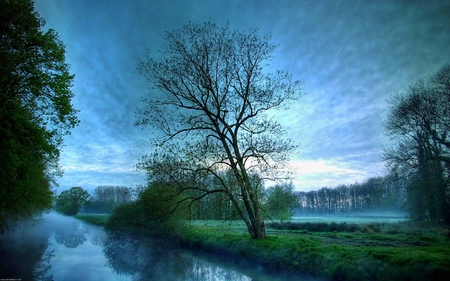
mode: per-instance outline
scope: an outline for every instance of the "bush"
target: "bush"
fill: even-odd
[[[118,206],[114,209],[105,226],[106,229],[111,230],[136,230],[143,227],[145,228],[146,220],[143,214],[143,210],[141,209],[139,204],[133,203],[123,204]]]
[[[172,185],[165,183],[153,182],[148,187],[138,190],[137,199],[135,202],[120,205],[114,209],[110,218],[105,227],[111,230],[128,230],[140,232],[148,232],[154,235],[175,235],[183,229],[186,221],[189,217],[188,204]]]

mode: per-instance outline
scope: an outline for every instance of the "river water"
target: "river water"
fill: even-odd
[[[107,233],[100,227],[91,225],[71,217],[64,216],[54,213],[43,215],[41,220],[25,223],[16,228],[12,233],[0,234],[0,279],[43,280],[85,281],[96,280],[226,280],[238,281],[251,280],[306,280],[319,280],[308,276],[287,276],[275,273],[268,273],[263,269],[256,266],[230,264],[225,261],[216,259],[212,261],[199,256],[194,253],[165,247],[161,241],[154,241],[134,236],[115,233]]]

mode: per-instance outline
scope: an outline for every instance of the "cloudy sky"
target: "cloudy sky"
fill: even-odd
[[[232,29],[258,28],[261,35],[272,33],[272,43],[279,45],[270,69],[290,70],[295,79],[303,81],[305,96],[288,111],[280,112],[275,116],[287,129],[291,138],[300,144],[298,153],[292,156],[292,166],[296,167],[295,185],[297,190],[308,191],[326,186],[333,187],[343,183],[351,183],[386,174],[380,158],[382,147],[389,144],[383,133],[382,123],[388,109],[387,101],[391,95],[402,91],[417,79],[431,75],[450,60],[450,4],[449,0],[415,1],[369,1],[337,0],[333,1],[303,0],[259,0],[192,1],[186,0],[171,1],[161,0],[35,0],[35,8],[47,23],[45,27],[55,29],[66,46],[67,60],[76,76],[73,91],[76,95],[72,102],[79,111],[80,125],[66,139],[60,162],[66,174],[59,180],[59,191],[75,186],[81,186],[90,191],[99,185],[116,185],[133,187],[144,182],[144,176],[135,170],[137,160],[152,149],[149,145],[150,132],[134,126],[136,108],[140,106],[139,97],[153,95],[144,79],[136,74],[136,59],[145,57],[149,51],[157,51],[164,42],[159,34],[176,29],[189,22],[201,23],[209,20],[222,26],[229,22]]]

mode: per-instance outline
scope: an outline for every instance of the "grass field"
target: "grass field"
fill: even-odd
[[[104,226],[106,223],[109,217],[109,214],[79,214],[74,217],[81,220],[82,220],[91,224],[102,226]]]
[[[242,221],[198,221],[188,222],[186,229],[179,234],[179,244],[189,249],[216,255],[229,260],[244,260],[266,266],[274,270],[298,273],[307,273],[333,280],[450,280],[440,278],[443,276],[450,277],[450,236],[448,227],[426,222],[420,223],[409,222],[399,219],[395,221],[391,219],[369,218],[354,218],[334,220],[320,218],[307,218],[295,219],[288,223],[266,222],[268,238],[260,240],[251,239]],[[108,218],[104,215],[79,215],[77,218],[99,225],[103,225]]]

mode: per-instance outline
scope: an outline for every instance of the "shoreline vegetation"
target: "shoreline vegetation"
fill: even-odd
[[[238,263],[242,261],[256,264],[266,267],[271,271],[281,271],[293,274],[306,274],[332,280],[449,280],[450,274],[450,232],[448,227],[437,223],[404,221],[400,222],[351,222],[313,221],[294,221],[281,223],[277,222],[267,223],[267,239],[253,239],[245,231],[245,225],[237,221],[192,221],[176,235],[171,237],[170,241],[186,249]],[[97,225],[106,227],[109,215],[78,214],[75,218]],[[142,229],[143,236],[151,234]]]

